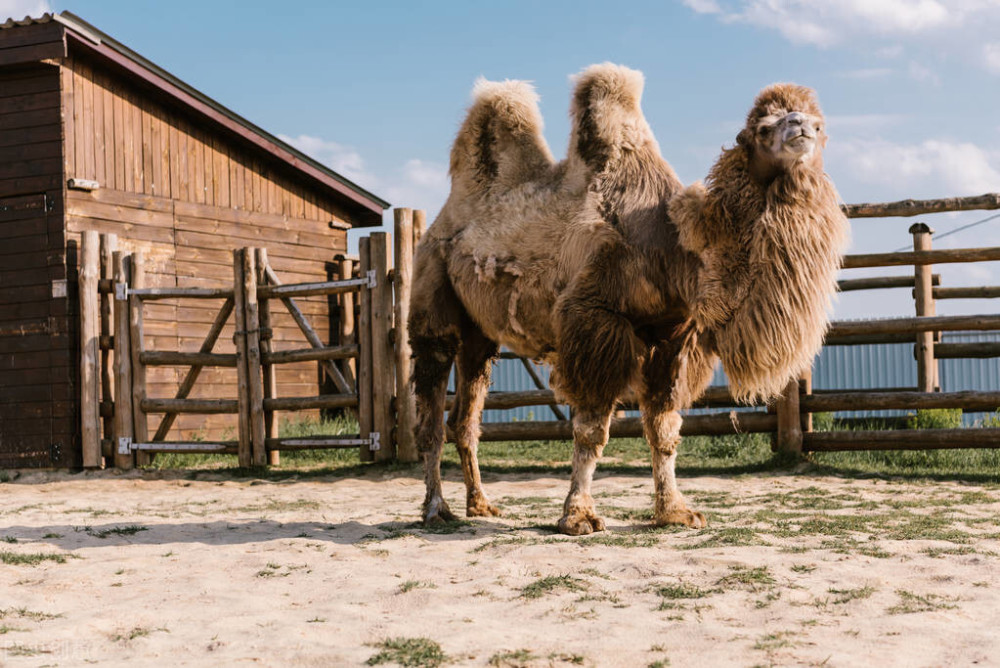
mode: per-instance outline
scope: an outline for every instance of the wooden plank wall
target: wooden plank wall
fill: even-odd
[[[69,298],[74,286],[67,283],[66,255],[67,249],[62,227],[61,190],[62,178],[59,71],[55,66],[34,65],[0,72],[0,467],[78,466],[75,354],[77,315]]]
[[[331,227],[329,221],[350,222],[344,211],[242,145],[187,118],[106,71],[78,59],[68,61],[61,74],[66,135],[66,176],[96,180],[102,187],[93,192],[68,191],[66,226],[71,241],[85,228],[117,233],[122,250],[142,249],[148,259],[146,286],[223,286],[232,284],[232,248],[244,246],[266,246],[274,268],[285,282],[327,280],[335,269],[334,256],[346,250],[346,232]],[[220,303],[186,300],[150,303],[146,308],[145,346],[150,349],[197,351]],[[279,396],[315,395],[319,379],[316,363],[283,366],[277,373]],[[196,433],[209,438],[234,437],[236,423],[234,417],[181,416],[171,438]],[[205,369],[191,397],[235,397],[236,378],[234,369]],[[308,347],[295,325],[278,301],[274,307],[275,350]],[[161,368],[149,369],[149,397],[172,397],[185,369]],[[303,308],[327,343],[331,342],[330,309],[325,298],[302,299]],[[216,351],[233,352],[231,324],[220,338]],[[150,419],[151,432],[159,419]]]

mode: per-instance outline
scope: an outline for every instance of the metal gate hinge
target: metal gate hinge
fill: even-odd
[[[368,280],[367,287],[372,288],[377,287],[377,274],[376,270],[371,269],[366,272],[367,282]]]
[[[118,437],[118,454],[122,455],[126,455],[131,454],[132,450],[132,446],[133,442],[131,437]]]
[[[380,442],[380,432],[371,432],[370,437],[370,446],[369,444],[370,451],[374,452],[380,450],[381,445]]]
[[[129,291],[128,284],[124,282],[115,283],[115,299],[119,301],[124,301],[128,299]]]

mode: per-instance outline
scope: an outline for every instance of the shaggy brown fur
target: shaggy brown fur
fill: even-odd
[[[744,400],[767,399],[780,393],[787,382],[809,368],[822,343],[836,274],[849,229],[834,186],[823,170],[821,152],[826,142],[822,113],[811,89],[790,84],[775,84],[761,91],[733,148],[724,151],[707,178],[707,187],[697,182],[670,203],[670,213],[680,232],[682,246],[699,254],[704,263],[694,317],[700,328],[711,330],[734,396]]]
[[[669,223],[666,204],[683,187],[663,158],[639,106],[643,82],[641,73],[609,64],[590,67],[577,78],[571,104],[573,124],[568,158],[555,162],[543,138],[534,90],[524,82],[477,82],[471,107],[451,151],[451,196],[418,247],[409,326],[418,412],[417,443],[424,457],[427,488],[423,517],[428,523],[454,517],[442,496],[439,468],[444,429],[442,418],[448,374],[452,359],[457,361],[456,405],[449,418],[462,460],[467,489],[466,510],[470,516],[498,513],[482,492],[476,456],[479,420],[497,344],[553,365],[553,388],[574,407],[575,470],[559,528],[570,534],[590,533],[605,526],[594,510],[590,487],[593,470],[607,440],[609,422],[616,400],[629,393],[637,395],[646,417],[657,485],[656,522],[704,526],[704,516],[689,510],[676,487],[672,471],[680,425],[679,411],[708,384],[714,359],[707,339],[688,327],[680,339],[675,335],[690,316],[688,304],[696,291],[699,258],[679,247],[676,229]]]

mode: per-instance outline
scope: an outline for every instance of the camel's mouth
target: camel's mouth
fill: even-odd
[[[790,153],[801,154],[810,152],[813,148],[816,140],[815,136],[805,132],[801,132],[798,134],[785,140],[782,148]]]

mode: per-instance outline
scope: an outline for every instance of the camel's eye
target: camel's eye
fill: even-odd
[[[773,126],[769,125],[762,125],[758,127],[758,132],[760,136],[765,137],[769,136],[774,130]]]

